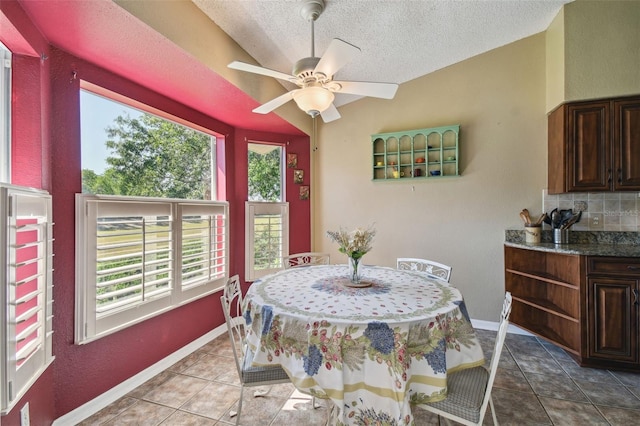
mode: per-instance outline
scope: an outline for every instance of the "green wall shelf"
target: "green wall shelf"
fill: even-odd
[[[433,179],[451,176],[459,176],[459,125],[376,134],[371,136],[373,151],[373,180]]]

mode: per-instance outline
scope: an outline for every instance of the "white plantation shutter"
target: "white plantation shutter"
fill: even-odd
[[[2,253],[0,279],[3,286],[0,301],[3,349],[0,357],[2,369],[0,399],[2,413],[8,412],[53,360],[52,351],[52,240],[51,197],[44,191],[7,185],[0,185],[0,249]]]
[[[289,254],[288,244],[289,234],[288,203],[250,202],[246,202],[246,233],[246,281],[252,281],[282,269],[283,265],[282,260],[284,256]]]
[[[209,205],[181,203],[179,207],[181,226],[181,289],[182,299],[187,300],[191,298],[193,293],[198,293],[201,287],[206,286],[209,282],[224,279],[227,271],[227,224],[226,205]]]
[[[169,310],[191,300],[202,297],[222,287],[227,275],[227,203],[216,201],[194,201],[132,197],[99,196],[78,194],[76,200],[77,241],[76,308],[76,343],[85,343]]]

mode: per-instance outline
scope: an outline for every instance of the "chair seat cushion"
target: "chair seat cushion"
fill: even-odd
[[[425,404],[465,419],[475,423],[479,422],[480,412],[489,377],[489,372],[482,366],[459,371],[448,376],[447,381],[447,399],[438,402]]]
[[[252,362],[254,357],[254,353],[247,349],[242,365],[242,382],[246,384],[254,384],[262,382],[290,381],[289,377],[283,369],[279,365],[269,366],[252,366]]]

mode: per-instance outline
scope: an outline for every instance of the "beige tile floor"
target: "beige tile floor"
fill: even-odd
[[[498,420],[502,425],[640,425],[640,373],[633,373],[581,368],[561,349],[535,337],[509,334],[507,338],[499,366],[493,394]],[[214,340],[142,385],[129,394],[82,422],[81,425],[191,425],[198,426],[235,424],[235,419],[230,418],[228,412],[237,405],[240,388],[226,334]],[[313,410],[308,397],[300,393],[290,384],[272,386],[269,394],[263,398],[253,398],[251,389],[244,393],[241,425],[252,426],[272,425],[307,426],[323,425],[326,421],[328,412],[326,401],[318,401],[321,407]],[[438,418],[416,407],[414,411],[416,426],[440,424]],[[488,360],[491,355],[496,332],[477,330]],[[488,425],[493,424],[489,412],[484,423]],[[441,419],[440,425],[454,424]]]

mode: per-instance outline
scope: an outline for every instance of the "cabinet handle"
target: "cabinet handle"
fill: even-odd
[[[622,183],[622,169],[620,168],[618,168],[618,183]]]
[[[630,270],[640,270],[640,267],[635,266],[631,265],[629,265],[626,267]]]
[[[609,169],[607,170],[608,174],[607,182],[610,183],[612,180],[612,171],[613,170]]]
[[[638,289],[633,289],[634,301],[634,305],[639,305],[638,294]]]

